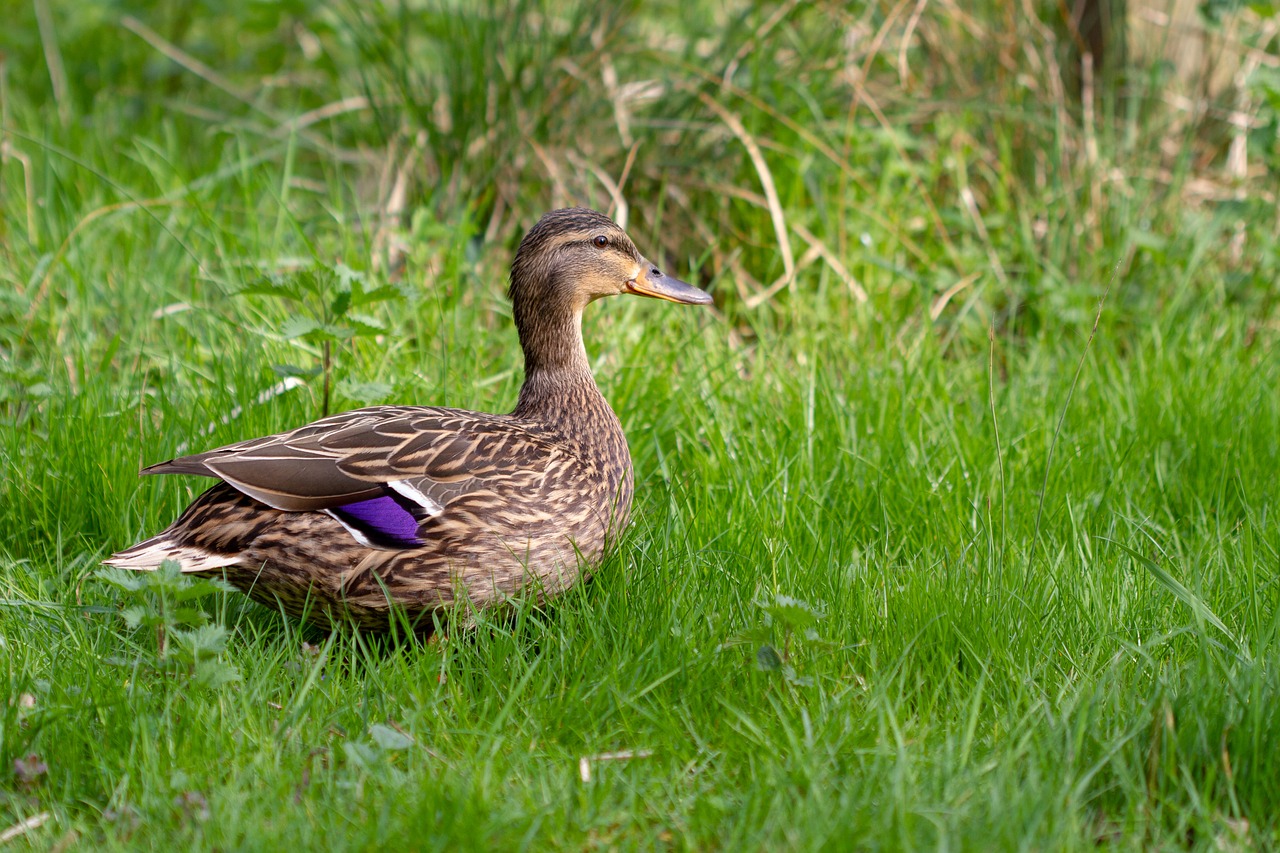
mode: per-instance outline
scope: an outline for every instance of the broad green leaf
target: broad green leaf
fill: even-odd
[[[302,290],[315,296],[323,296],[327,290],[330,277],[326,271],[318,271],[312,267],[295,272],[293,279]]]
[[[351,314],[346,317],[345,321],[353,336],[373,336],[385,333],[386,327],[382,321],[369,315],[359,314]]]
[[[330,309],[333,315],[340,317],[344,315],[352,304],[352,297],[353,295],[351,290],[340,290],[333,299],[330,305]]]
[[[373,724],[370,728],[370,735],[374,742],[384,750],[397,751],[406,749],[413,745],[413,739],[392,727],[381,724]]]
[[[191,629],[181,630],[173,630],[172,635],[173,639],[192,655],[193,659],[197,660],[203,657],[213,656],[225,651],[228,637],[228,632],[226,628],[220,625],[212,624],[203,624]]]
[[[396,287],[389,285],[383,285],[367,291],[353,292],[352,299],[352,307],[360,307],[377,302],[403,298],[404,294]]]
[[[340,322],[325,324],[315,331],[308,334],[307,339],[316,342],[326,340],[335,341],[344,341],[356,336],[354,332],[347,323]]]
[[[146,588],[148,575],[147,573],[113,567],[98,568],[94,576],[126,591],[138,591]]]
[[[377,382],[357,382],[349,380],[342,380],[337,385],[338,393],[344,397],[365,404],[381,401],[388,397],[394,390],[393,386],[387,383]]]
[[[211,690],[215,690],[227,684],[240,681],[241,677],[237,667],[227,662],[215,659],[199,661],[195,664],[192,682]]]
[[[333,267],[332,271],[336,279],[339,286],[345,290],[358,292],[363,289],[362,286],[366,279],[365,273],[354,270],[343,263],[339,262]]]
[[[264,276],[234,289],[234,295],[262,295],[299,301],[303,298],[301,291],[298,287],[294,277]]]
[[[284,322],[280,329],[281,336],[288,341],[309,335],[319,328],[321,324],[316,318],[304,315],[294,315]]]
[[[218,593],[236,592],[235,587],[220,578],[210,577],[203,577],[187,575],[183,577],[186,582],[173,591],[172,597],[176,600],[183,601]]]
[[[378,767],[381,760],[381,754],[370,744],[358,741],[343,743],[343,749],[349,762],[366,771],[371,771]]]
[[[759,647],[756,656],[757,665],[760,670],[765,671],[781,671],[783,663],[779,654],[774,647],[768,644],[764,644]]]
[[[135,629],[144,624],[158,624],[158,617],[153,617],[148,608],[142,605],[136,605],[128,607],[124,610],[120,614],[128,628]]]
[[[756,602],[764,610],[773,618],[789,629],[798,630],[803,630],[812,626],[824,615],[818,608],[803,600],[789,596],[778,594],[770,601]]]
[[[182,625],[201,624],[207,620],[208,616],[205,612],[193,607],[188,606],[169,609],[164,615],[168,623],[172,625]]]

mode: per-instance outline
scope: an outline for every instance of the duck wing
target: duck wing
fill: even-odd
[[[372,407],[334,415],[285,433],[250,440],[148,466],[142,474],[182,473],[220,478],[241,492],[276,509],[287,511],[324,511],[338,519],[358,540],[375,547],[410,547],[421,544],[420,527],[461,496],[527,481],[530,489],[548,468],[556,468],[569,456],[567,451],[507,416],[433,407]]]

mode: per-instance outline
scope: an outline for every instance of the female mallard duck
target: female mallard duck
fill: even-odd
[[[148,571],[171,559],[185,572],[220,574],[257,601],[324,624],[344,616],[372,628],[386,628],[393,606],[412,619],[465,599],[481,608],[531,587],[543,596],[561,592],[601,558],[606,546],[626,523],[632,498],[632,464],[620,423],[593,380],[581,335],[581,311],[596,298],[628,293],[688,304],[710,304],[710,295],[660,272],[609,217],[584,208],[550,211],[524,236],[512,265],[509,294],[525,362],[525,377],[514,412],[503,415],[434,407],[379,406],[333,415],[294,430],[152,465],[141,472],[195,474],[222,480],[195,500],[166,531],[106,559],[107,565]]]

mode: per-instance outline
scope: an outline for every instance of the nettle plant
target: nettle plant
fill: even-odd
[[[745,646],[756,647],[755,664],[760,671],[776,674],[792,686],[811,686],[814,682],[813,677],[800,675],[796,668],[796,654],[801,643],[811,649],[830,646],[817,632],[816,626],[825,615],[821,607],[792,596],[776,593],[761,598],[753,602],[762,614],[761,624],[748,629],[726,643],[724,647]]]
[[[217,593],[235,592],[234,588],[220,579],[199,577],[183,574],[177,561],[167,560],[156,571],[138,572],[109,567],[98,570],[97,576],[121,590],[125,597],[125,606],[119,614],[128,629],[153,634],[155,641],[154,648],[142,647],[136,660],[127,663],[174,674],[186,674],[194,684],[212,689],[240,679],[238,668],[221,658],[226,649],[228,630],[224,627],[213,623],[209,614],[196,605],[195,600]]]
[[[301,343],[313,347],[318,362],[310,366],[288,364],[272,366],[281,376],[306,379],[321,377],[321,415],[329,414],[336,373],[334,348],[362,337],[374,337],[387,331],[385,323],[362,310],[376,303],[406,298],[400,289],[386,284],[370,284],[367,276],[341,263],[331,265],[315,265],[283,273],[268,273],[236,290],[236,295],[263,295],[284,303],[291,316],[279,328],[262,334],[270,338]],[[343,383],[343,393],[362,401],[383,397],[391,391],[390,387],[380,383]]]

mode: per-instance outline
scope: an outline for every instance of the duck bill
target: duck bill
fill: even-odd
[[[684,304],[711,304],[713,300],[711,295],[691,285],[656,270],[649,264],[645,263],[642,272],[633,279],[627,282],[625,288],[628,293]]]

